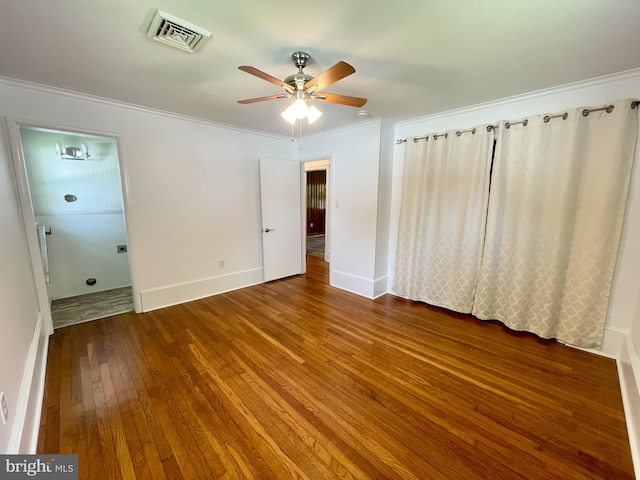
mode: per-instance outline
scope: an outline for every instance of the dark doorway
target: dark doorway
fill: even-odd
[[[307,242],[307,254],[318,256],[324,259],[325,251],[325,234],[326,212],[326,170],[306,171],[307,181],[307,201],[306,214],[307,222],[306,226]]]
[[[307,236],[321,235],[325,235],[326,203],[326,170],[308,171],[307,174]]]

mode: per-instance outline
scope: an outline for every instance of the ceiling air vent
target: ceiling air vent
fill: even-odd
[[[161,11],[157,9],[146,35],[152,39],[192,53],[196,51],[211,33],[204,29],[178,18]]]

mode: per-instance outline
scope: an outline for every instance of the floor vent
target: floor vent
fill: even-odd
[[[198,27],[178,18],[161,11],[157,10],[147,32],[147,36],[152,39],[192,53],[198,49],[211,34],[211,33],[202,28]]]

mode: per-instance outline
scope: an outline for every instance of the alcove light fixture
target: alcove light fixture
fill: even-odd
[[[87,161],[90,157],[88,144],[84,143],[81,144],[80,147],[66,147],[60,142],[56,142],[55,145],[57,155],[64,160],[78,160]]]
[[[307,118],[309,124],[314,123],[323,113],[310,103],[305,91],[297,90],[292,97],[292,100],[288,107],[280,115],[290,124],[294,125],[297,119],[303,120],[302,119]]]

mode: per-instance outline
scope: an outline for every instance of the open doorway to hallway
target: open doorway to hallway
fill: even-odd
[[[318,256],[324,259],[325,249],[325,230],[326,208],[326,170],[306,171],[307,183],[307,196],[306,215],[307,255],[311,255]]]
[[[321,258],[325,261],[330,262],[330,237],[329,218],[330,216],[328,195],[329,197],[329,176],[330,160],[322,160],[305,162],[306,196],[306,254]]]
[[[116,139],[86,134],[31,127],[20,127],[20,136],[32,210],[37,227],[41,258],[51,306],[54,328],[83,322],[134,310],[128,254],[126,228],[117,144]]]

